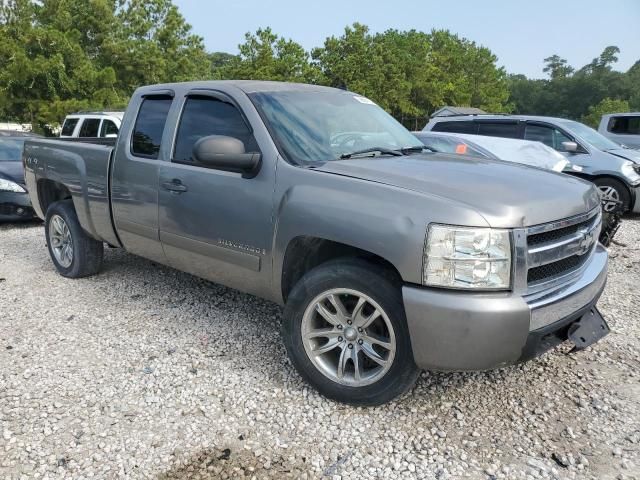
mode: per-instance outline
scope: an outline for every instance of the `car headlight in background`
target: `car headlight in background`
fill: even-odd
[[[16,183],[12,181],[0,178],[0,191],[5,191],[19,193],[26,193],[26,191],[23,187]]]
[[[510,288],[511,278],[511,236],[508,230],[460,227],[432,224],[428,228],[424,252],[423,267],[423,284],[429,286],[465,289],[490,290],[502,290]]]
[[[630,181],[634,183],[640,181],[640,165],[634,163],[629,160],[622,165],[621,170],[624,176]]]

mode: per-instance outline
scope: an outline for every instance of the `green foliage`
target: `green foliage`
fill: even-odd
[[[135,88],[144,84],[205,78],[210,75],[209,61],[201,38],[191,34],[190,27],[170,0],[41,0],[0,0],[0,80],[0,117],[30,122],[40,126],[59,123],[67,113],[81,109],[98,108],[122,108]]]
[[[221,52],[206,53],[202,38],[195,35],[171,0],[0,0],[0,119],[34,123],[40,126],[59,123],[65,115],[73,111],[98,108],[123,108],[134,90],[141,85],[202,79],[252,79],[314,83],[349,89],[371,98],[411,129],[420,129],[431,113],[444,105],[477,107],[492,112],[510,112],[561,116],[593,122],[605,110],[640,109],[640,61],[625,73],[612,70],[620,50],[610,45],[593,61],[577,70],[556,54],[544,59],[548,79],[529,79],[522,75],[507,75],[504,69],[497,66],[497,58],[489,49],[445,30],[434,30],[429,32],[389,30],[379,33],[371,33],[367,26],[357,23],[347,27],[342,35],[328,37],[322,46],[308,52],[297,42],[279,36],[268,27],[246,34],[238,55]]]
[[[318,83],[320,78],[319,72],[316,67],[309,63],[309,54],[297,43],[278,36],[269,28],[257,30],[255,34],[246,33],[244,44],[239,45],[240,55],[225,58],[220,67],[214,69],[214,77],[221,79],[245,79]]]
[[[496,57],[487,49],[448,32],[435,30],[428,34],[422,32],[389,30],[383,33],[371,34],[366,26],[357,23],[346,29],[341,37],[331,37],[326,40],[324,46],[313,50],[312,55],[329,85],[355,91],[371,98],[410,128],[417,129],[423,126],[429,114],[445,104],[473,106],[503,112],[508,94],[505,71],[496,67]]]
[[[556,55],[546,58],[544,72],[549,73],[549,79],[528,79],[522,75],[511,75],[508,80],[510,93],[509,102],[513,104],[515,113],[545,115],[563,117],[574,119],[587,119],[592,123],[596,122],[592,114],[602,107],[617,101],[623,101],[618,105],[625,105],[627,109],[640,109],[640,63],[636,63],[626,74],[612,69],[618,59],[619,47],[609,46],[593,61],[577,70],[567,64],[566,60]]]
[[[542,70],[546,73],[549,73],[550,77],[553,79],[565,78],[573,73],[574,71],[573,67],[572,67],[567,64],[567,60],[560,57],[555,54],[551,56],[544,59],[545,66]]]
[[[630,112],[630,108],[629,103],[625,100],[606,98],[596,105],[589,107],[587,115],[582,118],[582,122],[594,128],[599,126],[602,115],[612,113]]]

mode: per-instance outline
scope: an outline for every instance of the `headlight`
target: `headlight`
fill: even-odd
[[[487,228],[468,228],[431,224],[428,229],[423,262],[423,285],[465,289],[491,290],[506,289],[510,288],[511,274],[511,238],[510,231]]]
[[[20,193],[26,193],[26,191],[23,187],[16,183],[15,182],[0,178],[0,191],[4,191]]]
[[[628,161],[622,165],[621,170],[624,176],[632,182],[636,182],[640,180],[640,165],[636,164],[632,162]]]

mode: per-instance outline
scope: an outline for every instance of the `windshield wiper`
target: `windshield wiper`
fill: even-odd
[[[437,152],[439,151],[431,147],[424,145],[420,145],[418,146],[414,146],[404,147],[400,149],[400,152],[405,155],[407,154],[414,153],[419,153],[423,151],[424,150],[428,150],[435,153],[439,153]]]
[[[384,155],[401,156],[405,155],[401,151],[387,148],[383,147],[371,147],[368,148],[340,155],[339,159],[347,159],[352,158],[358,156],[369,154],[375,154],[377,152]],[[370,156],[376,156],[372,155]]]

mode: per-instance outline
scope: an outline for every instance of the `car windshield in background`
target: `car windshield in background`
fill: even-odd
[[[425,135],[417,134],[416,136],[428,147],[438,152],[456,154],[472,155],[473,156],[485,157],[489,156],[458,138],[432,135]]]
[[[303,91],[256,92],[249,95],[258,108],[285,156],[292,162],[303,165],[333,160],[339,160],[341,156],[377,148],[389,150],[396,150],[409,147],[419,148],[423,146],[411,133],[382,109],[367,98],[348,92],[331,91],[323,92]]]
[[[24,139],[0,138],[0,162],[13,161],[20,161],[21,159]]]
[[[559,122],[570,132],[580,137],[596,148],[604,151],[621,148],[620,146],[607,138],[593,129],[581,123],[567,120]]]

